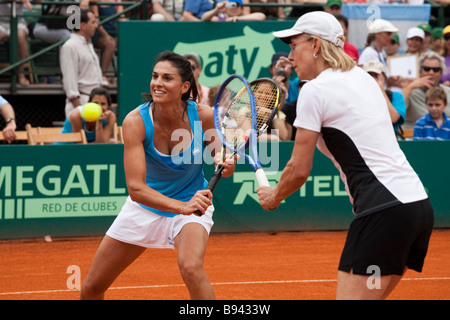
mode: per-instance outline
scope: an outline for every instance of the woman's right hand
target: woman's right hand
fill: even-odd
[[[187,202],[185,202],[180,211],[180,214],[184,215],[188,215],[192,214],[198,210],[203,214],[204,214],[206,210],[212,203],[211,198],[212,200],[212,193],[210,190],[204,189],[206,190],[201,190],[197,191],[193,197]]]

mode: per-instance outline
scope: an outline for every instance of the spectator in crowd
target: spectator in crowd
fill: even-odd
[[[269,3],[273,4],[277,3],[279,4],[283,4],[286,2],[283,0],[243,0],[244,5],[243,10],[243,14],[245,15],[250,13],[259,12],[263,13],[266,17],[267,18],[283,19],[286,17],[284,11],[285,7],[279,6],[280,7],[272,6],[263,6],[259,7],[255,6],[245,6],[245,4],[249,3],[253,4],[260,3]]]
[[[439,53],[442,51],[443,47],[443,28],[438,27],[433,29],[432,30],[431,35],[431,39],[430,50],[435,52]]]
[[[279,140],[286,141],[295,140],[296,128],[293,124],[295,120],[297,115],[296,111],[297,105],[297,100],[295,100],[284,104],[284,105],[280,106],[280,110],[277,116],[273,121],[273,128],[278,130]],[[300,81],[298,85],[298,90],[300,91],[302,86],[308,82],[306,81]]]
[[[420,29],[424,31],[424,36],[422,49],[420,53],[421,54],[422,54],[430,50],[431,42],[431,35],[432,29],[429,23],[424,23],[417,26]]]
[[[102,86],[108,86],[109,82],[107,74],[112,62],[115,53],[117,49],[117,43],[118,27],[117,20],[113,19],[97,27],[97,29],[92,39],[94,46],[102,50],[101,55],[100,63],[102,71]],[[114,15],[123,11],[123,5],[102,5],[101,2],[111,2],[107,0],[100,0],[90,7],[95,16],[104,19],[110,16]],[[125,18],[123,15],[121,19]]]
[[[200,21],[205,13],[213,9],[214,7],[213,3],[208,0],[185,0],[184,7],[184,9],[182,17],[183,21]]]
[[[6,123],[5,127],[2,131],[5,138],[8,143],[12,143],[16,138],[15,132],[16,130],[15,112],[11,104],[5,99],[0,95],[0,112]]]
[[[392,40],[393,34],[399,31],[393,24],[386,20],[380,19],[376,19],[370,24],[369,28],[369,32],[366,43],[366,47],[361,54],[357,64],[361,66],[365,63],[372,60],[378,60],[384,64],[386,70],[388,70],[387,62],[387,58],[385,48],[390,42]]]
[[[285,103],[282,107],[278,112],[277,116],[272,121],[272,128],[278,131],[278,137],[280,141],[290,141],[295,140],[296,129],[293,125],[296,115],[296,101],[292,101],[288,103]]]
[[[422,54],[424,46],[425,32],[421,29],[417,27],[413,27],[413,28],[408,29],[406,37],[406,43],[407,47],[406,54],[414,54],[418,56]],[[428,48],[427,50],[424,51],[428,51]]]
[[[263,21],[266,17],[264,13],[260,12],[255,12],[247,14],[243,14],[243,4],[242,0],[225,0],[225,1],[218,3],[215,7],[204,14],[201,19],[203,21],[207,20],[215,22],[219,21],[234,22],[241,20],[242,21]]]
[[[70,36],[71,32],[67,26],[67,19],[73,12],[67,12],[68,5],[56,4],[43,4],[41,14],[33,29],[33,34],[35,38],[45,42],[53,44],[63,40],[67,40]],[[87,9],[89,6],[89,0],[81,0],[79,5],[80,9]],[[38,3],[42,0],[35,0],[34,3]],[[56,3],[63,0],[55,0]]]
[[[348,37],[348,19],[344,16],[340,14],[336,14],[335,16],[336,18],[340,23],[342,27],[344,32],[344,36],[346,40],[344,46],[344,51],[357,63],[359,59],[359,53],[358,49],[347,41]],[[333,1],[335,0],[331,0],[329,1]]]
[[[342,11],[342,1],[340,0],[327,0],[327,1],[324,7],[324,11],[329,13],[335,16],[340,15]]]
[[[440,86],[439,82],[441,78],[444,67],[444,58],[435,52],[428,52],[420,57],[419,62],[420,69],[418,78],[409,83],[402,91],[406,104],[407,112],[405,122],[402,127],[406,129],[413,129],[416,121],[428,112],[425,101],[426,92],[431,88]],[[450,101],[450,87],[442,86],[447,95],[447,101]],[[447,105],[445,112],[447,116],[450,116],[450,105]]]
[[[367,38],[365,48],[361,54],[357,64],[362,67],[367,61],[377,60],[383,63],[388,81],[389,86],[401,87],[401,76],[391,76],[389,73],[389,69],[387,63],[387,56],[385,47],[389,45],[393,37],[393,35],[399,31],[393,24],[386,20],[382,19],[376,19],[370,24]]]
[[[195,53],[191,52],[192,53],[187,53],[182,55],[191,63],[191,68],[192,68],[196,84],[197,84],[198,95],[198,99],[197,103],[206,105],[211,106],[209,99],[209,92],[210,88],[201,84],[199,81],[199,78],[201,74],[202,70],[202,62],[200,56]]]
[[[363,69],[371,75],[376,81],[380,87],[382,91],[384,97],[388,108],[390,117],[396,134],[399,134],[399,128],[404,122],[406,115],[406,107],[404,99],[402,93],[393,91],[387,89],[386,84],[387,79],[385,73],[384,65],[380,61],[376,60],[373,60],[368,62],[363,65]]]
[[[209,89],[208,97],[209,101],[209,105],[212,107],[214,106],[217,95],[218,91],[219,92],[221,85],[217,85],[212,87]]]
[[[272,57],[271,64],[269,67],[269,72],[271,73],[273,81],[277,82],[284,95],[285,103],[293,101],[297,101],[299,93],[298,87],[300,82],[298,76],[291,80],[291,77],[294,70],[292,64],[288,59],[288,53],[282,52],[276,52]],[[281,102],[284,103],[284,101]]]
[[[406,37],[406,43],[407,47],[406,54],[416,56],[416,60],[408,60],[409,64],[404,63],[402,64],[403,70],[402,74],[408,76],[399,76],[389,81],[389,86],[394,90],[399,91],[406,86],[416,78],[417,74],[417,62],[421,54],[424,43],[425,34],[423,30],[417,27],[412,28],[408,29]]]
[[[26,22],[22,16],[23,14],[23,7],[30,11],[32,7],[29,0],[20,0],[16,7],[16,14],[18,18],[17,32],[18,50],[18,61],[25,59],[29,56],[28,43],[28,28]],[[0,6],[0,41],[9,41],[10,31],[10,26],[11,4],[6,3],[2,3]],[[30,83],[26,76],[24,72],[25,66],[27,65],[23,64],[18,67],[18,83],[21,85],[29,85]]]
[[[103,87],[93,88],[90,94],[88,102],[96,103],[101,106],[103,113],[97,120],[90,122],[85,121],[81,114],[81,106],[73,110],[66,119],[63,128],[62,133],[78,132],[84,130],[86,134],[86,138],[88,142],[103,143],[107,143],[110,141],[116,121],[116,117],[112,110],[111,111],[112,100],[107,90]]]
[[[434,87],[427,91],[426,96],[426,102],[428,113],[417,120],[415,124],[413,136],[413,140],[450,140],[450,124],[444,111],[447,105],[447,94],[441,87]]]
[[[385,46],[385,50],[387,55],[387,57],[396,55],[400,47],[400,43],[398,34],[396,33],[394,33],[392,38],[388,45]]]
[[[150,18],[151,21],[183,21],[184,0],[153,0],[152,3],[153,9],[153,13]]]
[[[444,67],[441,79],[441,83],[446,86],[450,86],[450,25],[449,25],[444,28],[442,33],[443,35],[444,40],[442,52],[442,56],[444,57],[445,64],[444,62],[445,67]]]
[[[60,64],[62,75],[63,88],[66,96],[66,100],[65,113],[67,117],[73,109],[88,102],[90,92],[95,88],[102,85],[102,73],[98,57],[92,44],[91,40],[95,33],[97,26],[97,20],[93,12],[88,10],[81,10],[80,19],[80,29],[73,33],[61,48],[60,57]]]

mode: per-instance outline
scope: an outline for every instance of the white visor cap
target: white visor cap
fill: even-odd
[[[303,15],[297,20],[294,26],[290,29],[274,32],[273,33],[274,36],[281,39],[285,42],[291,37],[297,35],[304,33],[307,33],[328,41],[342,48],[344,47],[344,41],[338,37],[343,36],[343,30],[339,21],[332,15],[326,12],[320,11],[313,11],[315,12],[310,12]]]

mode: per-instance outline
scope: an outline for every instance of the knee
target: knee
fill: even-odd
[[[94,284],[87,280],[85,280],[81,288],[80,295],[80,299],[83,300],[98,300],[103,299],[104,295],[105,289],[101,288],[97,285]]]
[[[187,281],[196,281],[197,279],[200,275],[203,270],[203,264],[199,261],[194,260],[190,259],[184,259],[180,261],[179,260],[179,265],[180,273],[184,280]]]

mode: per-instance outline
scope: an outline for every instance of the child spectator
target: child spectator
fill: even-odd
[[[447,105],[447,96],[445,91],[439,87],[435,87],[428,90],[426,96],[426,102],[428,113],[416,121],[413,136],[413,140],[450,140],[450,124],[444,111]]]

